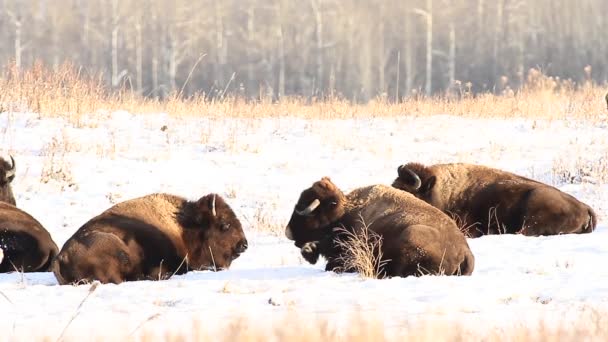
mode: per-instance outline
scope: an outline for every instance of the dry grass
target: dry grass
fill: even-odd
[[[608,315],[594,310],[583,310],[576,321],[550,322],[542,320],[516,324],[510,326],[485,324],[479,328],[471,324],[460,324],[456,321],[440,318],[434,320],[426,319],[410,321],[393,318],[387,321],[359,313],[354,313],[344,321],[314,317],[302,317],[293,311],[287,314],[281,319],[275,320],[269,319],[262,321],[241,317],[234,318],[216,327],[217,331],[213,331],[206,322],[193,321],[191,328],[181,329],[167,329],[172,332],[159,332],[158,326],[152,328],[146,322],[157,317],[146,320],[131,332],[125,330],[125,341],[155,341],[160,340],[176,342],[180,341],[288,341],[292,342],[307,341],[471,341],[561,341],[604,341],[608,339]],[[97,341],[104,341],[93,333],[87,338],[93,338]]]
[[[573,157],[572,155],[565,155],[554,160],[552,170],[553,183],[557,185],[566,184],[578,184],[587,183],[599,185],[608,184],[608,151],[606,151],[598,157],[595,154],[592,159],[584,154],[580,154]]]
[[[245,217],[251,227],[255,227],[255,232],[261,232],[269,234],[273,236],[284,236],[285,226],[285,222],[281,222],[276,218],[276,214],[278,210],[278,205],[274,202],[270,201],[261,203],[257,206],[253,214],[252,221]]]
[[[359,273],[362,277],[369,278],[383,278],[382,267],[388,260],[382,260],[382,254],[381,250],[382,242],[382,237],[369,229],[367,224],[361,219],[362,225],[362,229],[352,232],[342,228],[337,228],[338,232],[341,236],[335,243],[345,252],[339,258],[342,263],[345,270],[353,270]]]
[[[66,153],[72,150],[68,139],[54,137],[49,143],[44,146],[43,150],[43,154],[45,157],[41,174],[41,183],[47,183],[52,180],[69,186],[73,186],[73,177],[71,171],[71,166],[66,157]]]
[[[252,101],[231,97],[220,100],[210,100],[201,95],[185,98],[175,94],[162,101],[144,98],[127,91],[111,92],[105,88],[99,76],[84,74],[68,63],[51,72],[39,64],[30,69],[21,71],[9,66],[0,77],[0,112],[16,112],[31,111],[43,116],[57,116],[66,117],[77,124],[84,120],[84,114],[123,110],[133,113],[153,113],[164,112],[174,116],[199,115],[210,117],[228,117],[253,118],[290,116],[306,118],[327,119],[362,117],[385,117],[407,115],[423,116],[448,113],[454,115],[472,117],[518,117],[548,119],[572,119],[607,120],[600,115],[607,109],[604,97],[606,88],[590,83],[580,85],[546,76],[534,69],[528,71],[526,85],[516,92],[508,88],[501,94],[472,94],[465,88],[453,95],[445,95],[432,97],[414,96],[400,103],[393,103],[380,97],[365,104],[357,104],[338,98],[319,100],[307,98],[289,97],[276,102],[263,98]]]

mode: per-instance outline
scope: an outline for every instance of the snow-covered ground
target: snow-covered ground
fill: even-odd
[[[277,324],[294,314],[344,325],[353,314],[380,320],[388,331],[396,331],[414,321],[448,320],[479,333],[545,320],[552,322],[574,322],[586,312],[608,308],[608,166],[608,122],[539,121],[535,120],[469,119],[450,116],[353,119],[345,120],[257,119],[177,118],[162,114],[133,115],[125,112],[101,113],[76,119],[44,118],[28,113],[0,113],[1,155],[14,154],[18,173],[13,185],[18,206],[36,217],[49,231],[60,247],[81,224],[117,202],[154,192],[168,192],[194,199],[213,191],[222,194],[240,218],[251,246],[226,272],[193,272],[167,280],[100,285],[85,300],[91,285],[59,286],[51,273],[0,274],[0,340],[29,340],[43,336],[55,341],[63,331],[67,339],[103,337],[124,339],[141,334],[188,331],[198,322],[204,330],[212,333],[237,320],[249,320],[260,326]],[[328,176],[344,190],[375,183],[391,184],[399,165],[411,161],[427,163],[466,161],[506,169],[556,186],[591,205],[599,213],[599,228],[592,234],[544,237],[488,236],[468,241],[476,258],[475,273],[469,277],[426,277],[365,280],[354,274],[340,275],[323,271],[323,261],[314,266],[305,263],[294,246],[281,235],[300,192],[322,176]]]

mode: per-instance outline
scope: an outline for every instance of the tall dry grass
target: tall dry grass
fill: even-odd
[[[365,278],[381,278],[385,276],[383,273],[383,265],[388,261],[383,259],[382,248],[382,237],[373,231],[369,229],[368,224],[361,219],[362,226],[360,230],[351,231],[341,228],[337,229],[340,236],[336,243],[343,253],[339,258],[345,270],[353,270]]]
[[[462,324],[458,320],[443,318],[433,319],[418,319],[410,321],[393,318],[387,320],[361,313],[354,313],[344,320],[314,317],[305,317],[292,312],[277,320],[266,320],[262,323],[258,320],[245,317],[237,317],[212,328],[204,322],[192,321],[191,328],[181,329],[167,327],[168,332],[154,325],[159,322],[145,322],[134,331],[125,331],[122,340],[147,342],[160,340],[173,342],[192,341],[242,341],[257,342],[286,341],[293,342],[324,341],[328,342],[339,341],[361,342],[366,341],[498,341],[546,341],[553,342],[606,341],[608,337],[608,315],[592,309],[582,311],[578,319],[570,321],[551,322],[541,319],[510,325],[498,324]],[[98,341],[105,341],[93,332],[86,338]],[[66,338],[62,341],[75,341],[79,338]],[[120,336],[121,332],[117,330],[116,335]],[[51,336],[45,339],[52,342]]]
[[[402,102],[394,103],[385,98],[377,98],[365,104],[357,104],[337,97],[321,100],[292,97],[285,97],[278,101],[262,97],[254,101],[233,97],[225,97],[221,99],[208,99],[202,95],[185,98],[176,93],[161,101],[142,97],[128,91],[110,91],[104,85],[100,76],[88,74],[69,64],[65,64],[53,72],[40,64],[36,65],[24,71],[11,66],[4,70],[0,78],[0,112],[32,112],[51,117],[59,116],[77,120],[83,115],[104,111],[124,110],[134,113],[154,113],[163,112],[172,115],[195,115],[217,117],[255,118],[288,116],[321,119],[338,119],[358,117],[385,117],[405,115],[424,116],[438,114],[447,114],[476,118],[497,117],[502,118],[575,119],[606,120],[602,116],[606,109],[604,96],[606,89],[591,82],[579,85],[547,76],[535,69],[528,70],[525,86],[515,92],[507,88],[501,95],[487,94],[473,95],[466,85],[460,85],[454,94],[433,97],[413,96]]]

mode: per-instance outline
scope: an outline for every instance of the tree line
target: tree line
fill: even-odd
[[[87,73],[100,73],[108,87],[117,89],[126,87],[144,96],[163,97],[172,94],[218,97],[234,94],[251,98],[291,96],[314,97],[338,96],[363,102],[380,95],[394,101],[417,94],[456,92],[465,88],[473,92],[501,92],[507,89],[516,89],[522,85],[530,68],[538,69],[547,74],[577,82],[590,80],[603,84],[608,78],[608,45],[605,41],[608,7],[607,0],[216,0],[3,0],[0,9],[0,66],[12,63],[18,68],[27,68],[39,60],[53,69],[68,61]]]

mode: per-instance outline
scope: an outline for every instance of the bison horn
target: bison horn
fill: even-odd
[[[214,216],[215,217],[217,213],[216,212],[216,205],[215,207],[216,200],[216,196],[214,193],[211,204],[211,208],[212,216]]]
[[[320,204],[320,200],[318,199],[316,199],[310,203],[305,209],[301,211],[295,210],[295,212],[299,215],[304,216],[308,215],[314,211]]]
[[[403,173],[407,173],[408,176],[412,178],[414,182],[411,186],[413,190],[417,190],[420,188],[421,184],[421,180],[419,176],[413,171],[408,168],[404,165],[403,165],[399,167],[398,172],[400,176],[401,177]]]
[[[6,179],[7,179],[14,176],[16,172],[16,167],[15,162],[12,156],[10,156],[11,162],[12,165],[10,169],[7,170],[5,175]]]

